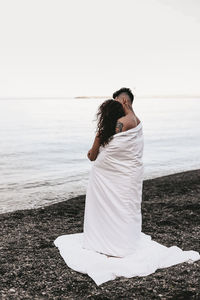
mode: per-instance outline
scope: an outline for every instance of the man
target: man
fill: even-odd
[[[121,89],[113,93],[113,99],[120,102],[122,104],[125,114],[125,116],[119,119],[118,120],[116,126],[116,133],[128,130],[129,129],[136,127],[140,122],[140,121],[135,114],[135,113],[133,110],[132,105],[134,98],[134,97],[131,90],[128,88],[121,88]]]
[[[118,119],[116,125],[116,133],[122,132],[135,127],[140,123],[140,121],[135,114],[133,110],[132,105],[134,98],[132,91],[128,88],[121,88],[121,89],[113,93],[113,99],[120,102],[122,104],[125,114],[125,116]],[[91,161],[95,160],[98,154],[100,144],[99,143],[98,132],[97,134],[91,149],[88,152],[87,156]]]

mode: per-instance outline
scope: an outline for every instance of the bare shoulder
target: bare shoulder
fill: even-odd
[[[128,130],[137,126],[140,122],[139,118],[135,115],[134,119],[133,117],[124,116],[118,119],[116,125],[116,130],[115,128],[116,133],[117,133]]]
[[[126,130],[126,121],[125,117],[122,117],[118,119],[116,123],[116,125],[115,132],[118,133]]]

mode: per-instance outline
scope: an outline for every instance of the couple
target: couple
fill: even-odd
[[[143,135],[141,122],[137,117],[132,109],[132,105],[134,97],[130,89],[126,88],[122,88],[113,94],[113,99],[107,100],[101,104],[97,113],[98,122],[97,125],[97,133],[92,147],[88,153],[88,157],[91,161],[95,161],[91,170],[87,190],[85,206],[84,231],[83,246],[87,249],[91,249],[107,255],[107,257],[123,257],[133,252],[140,236],[141,228],[141,208],[143,173],[143,165],[142,161],[143,149]]]
[[[131,90],[127,88],[122,88],[113,94],[113,99],[107,100],[101,104],[97,113],[98,122],[97,127],[98,132],[96,136],[92,147],[88,153],[88,157],[91,161],[95,160],[98,154],[99,148],[101,144],[107,143],[110,137],[117,133],[136,127],[140,121],[135,114],[133,110],[132,105],[134,98]],[[99,137],[99,132],[102,131],[102,138]]]
[[[86,195],[84,217],[83,232],[74,234],[68,234],[60,236],[53,242],[59,249],[61,255],[68,266],[74,270],[89,275],[95,282],[98,285],[121,276],[129,278],[137,276],[146,276],[155,272],[157,269],[169,267],[176,264],[188,261],[195,261],[200,259],[199,253],[194,251],[183,251],[176,246],[166,247],[152,240],[151,236],[142,232],[142,219],[141,210],[143,179],[143,149],[144,145],[142,124],[133,111],[132,106],[134,97],[130,89],[126,88],[122,88],[113,94],[113,99],[106,100],[99,107],[97,114],[98,121],[97,126],[97,132],[92,147],[88,152],[87,156],[92,162],[92,167],[90,171]]]

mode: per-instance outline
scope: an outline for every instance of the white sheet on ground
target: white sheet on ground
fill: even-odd
[[[143,233],[141,233],[141,243],[136,250],[132,254],[122,258],[118,258],[108,257],[92,250],[87,250],[82,247],[83,237],[84,233],[78,233],[74,234],[71,234],[60,236],[54,241],[55,245],[59,248],[60,253],[67,265],[72,269],[81,273],[88,274],[98,286],[117,277],[123,276],[127,278],[138,276],[146,276],[155,272],[157,269],[169,267],[184,262],[192,262],[200,259],[199,253],[195,251],[182,251],[179,247],[173,246],[168,248],[152,240],[150,236]]]
[[[107,281],[115,279],[116,277],[123,276],[128,278],[136,276],[146,276],[154,272],[160,268],[164,268],[187,261],[195,261],[200,259],[199,253],[195,251],[183,251],[176,246],[166,247],[152,240],[150,236],[142,232],[142,219],[141,210],[143,175],[143,162],[142,160],[144,144],[142,123],[140,122],[136,127],[114,135],[112,140],[104,147],[100,146],[98,157],[93,163],[90,173],[86,195],[84,221],[84,229],[82,233],[64,235],[57,238],[54,242],[59,249],[61,255],[69,267],[76,271],[87,274],[99,285]],[[107,255],[117,256],[119,257],[107,257]]]

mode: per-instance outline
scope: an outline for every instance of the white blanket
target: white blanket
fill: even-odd
[[[179,247],[173,246],[168,248],[156,242],[151,240],[151,236],[147,235],[142,232],[142,221],[141,208],[143,177],[143,162],[142,160],[144,144],[142,123],[140,122],[136,127],[114,135],[112,140],[105,147],[101,146],[97,158],[93,163],[90,173],[87,189],[85,205],[84,226],[83,233],[70,234],[61,236],[54,241],[67,265],[74,270],[87,274],[99,285],[107,281],[114,279],[119,276],[123,276],[128,278],[136,276],[146,276],[156,271],[156,269],[168,267],[186,261],[195,261],[200,259],[199,253],[194,251],[182,251]],[[108,257],[107,255],[118,256],[116,257]]]
[[[105,254],[123,257],[133,252],[136,247],[136,243],[140,237],[142,221],[141,210],[143,175],[143,164],[142,160],[143,150],[143,139],[142,126],[140,122],[138,126],[127,131],[115,134],[112,140],[104,147],[100,146],[100,152],[90,172],[89,184],[87,189],[84,225],[84,248],[91,249]]]

